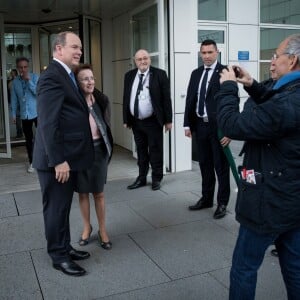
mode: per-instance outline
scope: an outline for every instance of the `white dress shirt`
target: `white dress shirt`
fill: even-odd
[[[206,103],[204,101],[204,112],[203,116],[201,116],[198,114],[199,100],[201,84],[205,73],[206,68],[210,68],[209,72],[208,70],[208,75],[206,89],[207,91],[208,86],[214,71],[217,64],[217,61],[210,66],[205,66],[204,64],[204,70],[201,77],[198,88],[197,96],[197,100],[196,107],[195,106],[196,113],[198,117],[207,117]]]
[[[139,97],[139,106],[138,104],[139,112],[139,119],[144,119],[149,117],[152,116],[153,112],[153,108],[149,89],[149,69],[143,73],[144,75],[142,83],[143,89],[140,93],[138,97]],[[141,73],[140,70],[138,70],[132,86],[130,100],[130,111],[133,116],[134,116],[134,107],[135,99],[139,83],[140,77],[139,77]]]

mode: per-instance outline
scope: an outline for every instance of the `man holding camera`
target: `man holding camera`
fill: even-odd
[[[226,146],[230,143],[230,139],[224,137],[220,140],[218,137],[218,128],[216,118],[216,112],[217,106],[214,97],[219,90],[220,85],[219,80],[220,78],[219,73],[226,67],[217,62],[218,54],[218,50],[215,41],[211,40],[204,40],[201,45],[200,50],[200,55],[203,61],[204,65],[198,68],[192,72],[187,91],[186,104],[184,118],[184,122],[185,136],[191,138],[193,133],[197,143],[197,148],[199,164],[202,177],[202,196],[196,204],[188,207],[191,210],[198,210],[213,207],[214,193],[216,180],[215,173],[216,172],[218,179],[217,208],[214,214],[215,219],[223,218],[226,214],[226,208],[229,200],[230,192],[230,180],[229,165],[222,148]]]
[[[271,88],[256,84],[246,71],[240,68],[240,74],[237,79],[231,66],[221,72],[221,85],[220,90],[216,98],[218,103],[218,123],[223,132],[232,138],[247,141],[243,163],[241,170],[236,209],[236,219],[241,224],[233,256],[230,277],[230,300],[249,299],[254,299],[258,270],[263,261],[265,252],[270,245],[275,243],[278,253],[281,270],[287,291],[287,296],[289,300],[299,299],[300,287],[300,144],[300,34],[295,34],[286,38],[278,47],[272,58],[277,78],[276,82]],[[259,104],[250,109],[239,112],[239,102],[238,87],[236,80],[251,89],[255,102]],[[251,180],[247,177],[247,173],[253,175]]]

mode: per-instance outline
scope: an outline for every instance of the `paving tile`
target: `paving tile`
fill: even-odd
[[[16,216],[18,215],[18,213],[14,199],[13,195],[11,194],[2,194],[4,195],[0,195],[0,208],[1,206],[0,213],[0,219],[3,218],[7,217]]]
[[[43,207],[42,202],[42,198],[41,191],[39,190],[30,190],[32,191],[15,192],[14,195],[17,204],[18,210],[20,215],[23,215],[42,212]]]
[[[41,248],[46,246],[44,235],[44,226],[42,214],[32,214],[29,215],[0,219],[0,255],[6,254],[10,254],[18,252]]]
[[[256,292],[255,300],[259,300],[271,299],[274,300],[283,300],[287,299],[287,297],[283,280],[281,274],[279,263],[277,258],[268,256],[270,257],[265,257],[264,261],[261,267],[258,272]],[[225,286],[229,289],[229,281],[230,267],[219,270],[221,269],[209,273]]]
[[[184,192],[182,193],[173,194],[167,197],[159,197],[155,198],[145,197],[141,199],[135,199],[128,202],[131,208],[157,228],[200,220],[203,220],[212,217],[213,209],[208,209],[197,211],[189,211],[188,206],[193,204],[199,199],[196,195],[189,192]]]
[[[149,257],[128,237],[120,236],[115,239],[112,250],[107,251],[94,245],[89,245],[85,247],[91,254],[91,258],[78,263],[88,271],[87,275],[79,278],[68,276],[52,268],[50,260],[43,250],[38,250],[32,251],[32,256],[36,271],[43,294],[45,300],[60,299],[94,299],[110,295],[151,286],[169,281],[169,279]]]
[[[0,266],[1,271],[0,290],[0,299],[11,299],[34,300],[43,299],[39,287],[30,255],[28,252],[24,252],[20,253],[16,253],[7,255],[0,255]]]
[[[200,171],[196,171],[194,172],[182,172],[165,176],[162,182],[161,192],[162,191],[163,191],[168,194],[174,194],[184,192],[189,192],[194,191],[201,192],[202,188],[201,186],[201,182]],[[178,176],[180,176],[180,181],[178,181]]]
[[[201,299],[210,300],[223,300],[228,298],[228,290],[225,288],[208,274],[203,274],[205,275],[200,275],[182,279],[138,290],[117,295],[110,296],[102,298],[104,300],[135,300],[139,299],[148,300],[155,300],[159,299],[168,300],[180,300],[184,299],[191,300],[197,300]]]
[[[106,204],[106,225],[107,231],[110,237],[111,238],[118,235],[131,233],[136,232],[150,230],[154,228],[150,223],[137,213],[124,202],[120,202],[118,203],[110,203]],[[72,208],[70,216],[71,234],[71,238],[73,243],[77,242],[81,234],[82,230],[82,220],[79,208],[73,207]],[[91,242],[97,241],[97,235],[98,225],[93,202],[91,200],[91,223],[94,229],[91,238]]]
[[[126,201],[133,199],[141,199],[145,197],[151,197],[155,198],[160,197],[166,196],[164,195],[166,194],[161,191],[153,191],[151,188],[151,180],[146,186],[136,189],[132,190],[128,190],[127,187],[130,184],[136,179],[132,178],[130,179],[125,179],[114,181],[110,181],[105,185],[105,189],[104,191],[107,203]]]
[[[183,277],[200,274],[230,266],[231,262],[232,252],[235,240],[235,236],[226,230],[210,221],[199,221],[186,224],[180,225],[139,233],[135,233],[130,235],[143,250],[173,279],[177,279]]]
[[[221,219],[217,219],[217,220],[212,218],[212,222],[213,222],[217,225],[222,227],[226,230],[237,236],[239,230],[240,224],[236,221],[235,217],[235,213],[228,212],[225,217]]]

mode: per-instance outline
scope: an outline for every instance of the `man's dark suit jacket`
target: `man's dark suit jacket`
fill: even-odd
[[[196,111],[197,96],[200,81],[202,74],[204,70],[204,66],[201,66],[193,71],[191,75],[188,87],[186,100],[186,104],[184,118],[184,127],[190,127],[190,131],[194,131],[196,123],[197,118]],[[226,67],[218,63],[217,63],[207,88],[206,98],[205,102],[208,118],[211,126],[215,129],[217,129],[216,118],[217,107],[217,103],[214,97],[220,88],[220,83],[219,81],[220,77],[219,73]]]
[[[67,161],[72,171],[86,169],[92,164],[94,156],[92,137],[90,128],[88,107],[84,98],[81,94],[64,68],[57,61],[52,61],[44,72],[40,76],[37,87],[37,101],[38,125],[35,140],[33,159],[33,166],[37,169],[46,171],[65,161]]]
[[[170,93],[170,83],[165,71],[154,67],[150,66],[149,73],[149,88],[154,114],[157,119],[158,123],[162,126],[167,123],[172,123],[172,107]],[[134,117],[131,115],[130,108],[130,98],[132,86],[136,75],[138,71],[137,67],[136,69],[130,71],[125,74],[124,84],[123,105],[123,123],[132,126],[133,121]]]

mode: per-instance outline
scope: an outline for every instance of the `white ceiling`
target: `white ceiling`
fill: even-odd
[[[45,23],[53,21],[66,20],[66,19],[75,18],[80,14],[102,18],[111,18],[130,10],[141,4],[146,2],[146,0],[0,0],[0,13],[3,13],[5,23],[21,23],[26,24]]]

